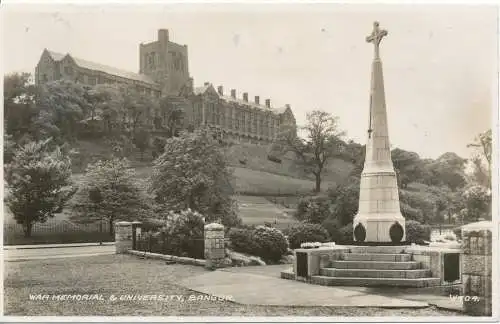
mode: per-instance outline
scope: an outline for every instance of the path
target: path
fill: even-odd
[[[59,245],[19,246],[5,246],[3,250],[4,261],[21,261],[43,259],[74,257],[80,257],[115,254],[115,244],[103,243],[103,245],[93,244],[63,244]]]
[[[280,271],[288,269],[291,265],[276,265],[272,266],[260,266],[222,269],[190,278],[181,282],[184,286],[195,291],[216,296],[232,296],[234,302],[250,305],[299,306],[376,307],[405,308],[421,308],[433,305],[444,308],[459,311],[461,310],[461,304],[457,301],[452,300],[447,296],[441,296],[428,291],[420,293],[416,290],[410,291],[404,289],[388,290],[384,288],[377,289],[361,287],[332,287],[313,285],[301,282],[279,278]]]

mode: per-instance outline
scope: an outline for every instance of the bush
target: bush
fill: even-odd
[[[141,226],[141,230],[144,232],[154,231],[158,231],[163,227],[165,226],[165,221],[164,221],[160,219],[155,219],[149,218],[144,220],[143,219]]]
[[[259,248],[254,239],[253,236],[254,229],[242,228],[233,228],[229,230],[228,236],[230,240],[230,245],[231,249],[237,252],[246,253],[251,254],[255,256]]]
[[[291,226],[287,231],[289,244],[292,249],[300,248],[301,243],[310,242],[327,242],[329,239],[329,235],[327,230],[323,226],[319,224],[300,223]]]
[[[430,241],[431,230],[430,226],[422,224],[416,221],[412,220],[408,220],[405,222],[406,234],[406,241],[410,243],[422,244],[426,241]]]
[[[171,213],[167,222],[166,238],[170,244],[168,244],[171,253],[180,256],[186,255],[190,257],[199,258],[203,258],[204,254],[204,219],[202,215],[189,209],[178,213]]]
[[[340,230],[342,226],[339,223],[336,219],[325,219],[327,220],[323,221],[322,225],[327,231],[331,240],[335,241],[339,238],[340,234]]]
[[[297,209],[295,216],[298,220],[310,223],[316,224],[320,224],[331,216],[330,205],[331,199],[328,197],[308,197],[300,200],[298,204]]]
[[[267,262],[269,261],[276,262],[280,260],[282,256],[288,252],[288,243],[283,233],[275,228],[260,226],[254,228],[234,228],[229,231],[230,247],[234,251],[260,257]]]
[[[253,233],[253,237],[255,242],[258,246],[258,254],[256,255],[267,261],[278,262],[287,251],[288,247],[288,243],[285,237],[281,231],[277,229],[263,226],[258,226]]]
[[[336,243],[341,244],[353,244],[354,240],[353,239],[353,225],[354,224],[350,223],[342,227],[339,231],[339,236],[337,240],[335,240]]]

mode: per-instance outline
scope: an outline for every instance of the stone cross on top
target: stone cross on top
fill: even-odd
[[[379,26],[379,22],[375,21],[373,24],[373,30],[371,34],[371,35],[366,37],[366,42],[370,42],[374,43],[375,49],[375,59],[379,59],[379,46],[381,41],[383,37],[388,35],[388,34],[387,30],[380,29]]]

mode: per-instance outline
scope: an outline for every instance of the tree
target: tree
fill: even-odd
[[[30,82],[31,75],[27,73],[17,74],[19,73],[15,73],[4,76],[4,118],[5,132],[13,136],[14,141],[26,134],[30,134],[34,131],[33,126],[34,121],[38,113],[38,108],[36,104],[36,99],[38,92],[38,88]]]
[[[122,87],[121,90],[122,100],[123,98],[122,104],[121,119],[122,126],[126,132],[130,132],[132,135],[142,126],[152,126],[148,123],[152,124],[154,112],[157,108],[157,103],[150,96],[140,93],[134,87]]]
[[[478,151],[475,155],[472,160],[474,165],[474,177],[477,182],[482,185],[488,188],[491,188],[491,174],[492,152],[492,133],[491,129],[490,129],[476,136],[475,142],[467,145],[469,147],[477,148]]]
[[[192,133],[184,132],[178,137],[173,137],[168,139],[165,146],[165,152],[154,161],[152,176],[150,180],[151,185],[150,189],[154,196],[155,201],[166,210],[181,211],[189,208],[204,215],[207,221],[214,221],[221,220],[222,224],[229,227],[236,225],[239,221],[236,214],[236,207],[232,198],[233,190],[230,182],[232,173],[218,143],[212,138],[212,134],[207,129],[201,129]]]
[[[332,200],[332,214],[337,220],[340,226],[344,226],[351,222],[358,211],[359,205],[360,178],[351,176],[346,182],[335,187],[328,191],[329,196]]]
[[[181,122],[184,115],[184,111],[179,107],[181,106],[176,105],[172,102],[170,98],[166,97],[162,97],[160,100],[159,105],[160,114],[162,115],[162,118],[166,126],[167,133],[167,137],[177,136],[181,127]]]
[[[437,160],[427,162],[425,167],[428,173],[428,178],[426,183],[430,185],[440,186],[444,185],[455,191],[461,188],[466,184],[465,165],[467,160],[460,157],[457,154],[450,152],[442,154]]]
[[[417,153],[413,152],[406,151],[398,148],[392,149],[391,155],[394,167],[397,174],[398,185],[401,189],[405,189],[409,183],[414,182],[418,182],[421,180],[423,172],[422,167],[422,161]]]
[[[462,197],[466,210],[465,217],[467,221],[477,221],[481,218],[491,218],[491,190],[479,185],[472,185],[462,192]]]
[[[60,143],[76,139],[79,123],[88,113],[90,104],[87,100],[86,93],[86,89],[83,85],[67,80],[58,80],[45,84],[40,90],[40,95],[37,101],[40,111],[36,123],[39,130],[37,137],[52,137]]]
[[[292,150],[298,158],[307,173],[313,174],[315,178],[315,192],[321,192],[321,186],[322,174],[329,159],[337,156],[341,156],[344,149],[345,143],[340,139],[345,134],[338,130],[338,118],[326,112],[317,110],[307,114],[307,124],[300,129],[305,132],[305,138],[298,137],[296,129],[285,129],[279,136],[278,145],[282,146],[285,153]]]
[[[128,221],[140,220],[149,217],[150,207],[150,202],[146,194],[145,188],[141,187],[135,177],[135,173],[126,159],[121,159],[115,158],[107,161],[99,161],[88,166],[80,189],[76,195],[76,201],[73,205],[73,209],[76,214],[72,217],[75,221],[84,222],[92,222],[104,219],[108,220],[110,235],[113,235],[113,222],[118,219]]]
[[[70,179],[71,175],[71,159],[58,148],[50,150],[50,140],[31,142],[18,149],[15,153],[12,162],[6,166],[6,180],[9,193],[6,202],[18,224],[23,224],[25,237],[30,237],[33,224],[37,222],[44,223],[49,218],[62,211],[65,205],[75,192]]]
[[[121,94],[121,87],[119,86],[107,84],[99,84],[87,89],[85,96],[89,104],[89,109],[88,113],[90,114],[89,118],[91,123],[95,120],[102,120],[104,132],[109,135],[112,133],[114,127],[119,125],[119,117],[123,110],[123,97]]]

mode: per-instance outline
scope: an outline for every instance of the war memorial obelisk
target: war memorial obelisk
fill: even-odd
[[[390,243],[399,243],[405,240],[405,221],[400,211],[399,197],[396,174],[392,163],[388,129],[382,65],[379,53],[379,48],[382,38],[388,35],[387,31],[379,28],[379,23],[375,21],[373,32],[365,40],[374,44],[374,58],[372,64],[369,121],[366,148],[366,154],[363,171],[361,175],[359,205],[358,213],[354,218],[353,225],[355,242]]]

